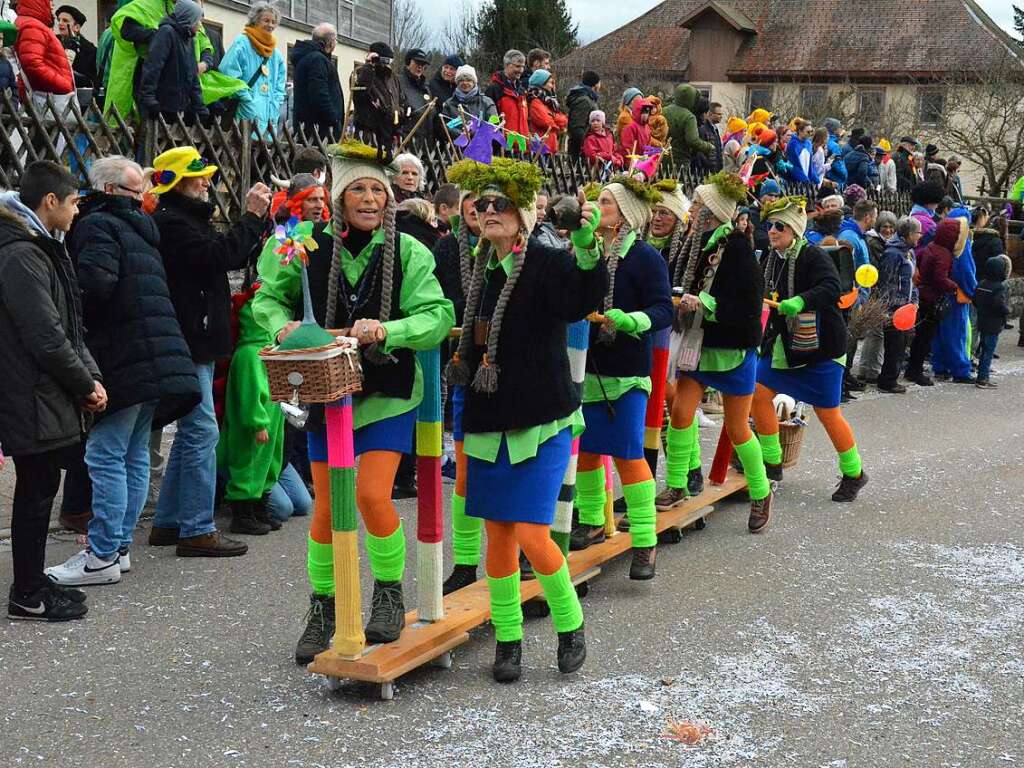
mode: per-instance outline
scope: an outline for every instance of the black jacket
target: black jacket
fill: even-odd
[[[409,211],[399,211],[396,217],[396,231],[409,235],[421,243],[429,250],[433,251],[441,236],[437,228],[432,226],[421,218]]]
[[[193,34],[171,17],[165,17],[161,22],[149,46],[148,54],[142,66],[142,74],[138,98],[140,108],[146,116],[154,116],[158,113],[184,113],[191,116],[207,116],[209,112],[203,101],[195,52]]]
[[[408,68],[404,68],[400,74],[396,75],[401,89],[402,99],[406,108],[403,112],[401,131],[403,137],[407,136],[414,128],[424,112],[434,101],[425,77],[415,78]],[[416,131],[415,137],[426,142],[433,142],[435,134],[435,119],[427,118]],[[437,111],[441,109],[443,103],[436,106]]]
[[[917,182],[912,165],[912,154],[901,147],[896,150],[893,157],[896,168],[897,176],[897,186],[898,192],[910,192]]]
[[[1008,292],[1005,282],[1009,272],[1009,261],[1005,256],[1001,258],[997,256],[989,259],[985,265],[984,276],[978,285],[973,298],[973,302],[977,310],[977,322],[979,334],[1000,334],[1010,314],[1010,307],[1008,301]]]
[[[986,273],[986,266],[988,259],[1005,253],[1005,247],[999,232],[993,229],[983,228],[973,230],[971,249],[976,268],[976,274],[980,276]]]
[[[78,35],[67,39],[58,37],[66,51],[74,51],[74,57],[72,68],[74,74],[76,87],[94,87],[97,74],[97,47],[83,36]]]
[[[590,113],[598,109],[599,98],[597,93],[588,86],[580,84],[569,90],[566,99],[566,107],[568,114],[568,129],[569,153],[577,157],[581,154],[583,141],[590,126],[589,121]]]
[[[400,126],[405,110],[402,92],[395,75],[388,69],[365,64],[356,69],[355,90],[352,96],[354,107],[354,128],[366,138],[384,146],[390,146],[395,138],[400,134]]]
[[[461,276],[459,246],[457,238],[454,232],[440,238],[433,249],[435,264],[434,274],[440,284],[445,297],[451,301],[454,307],[456,327],[461,327],[463,321],[466,299],[463,289]]]
[[[840,357],[846,353],[847,339],[846,326],[837,304],[840,297],[839,274],[831,257],[819,247],[807,244],[800,252],[796,260],[794,293],[805,300],[804,312],[817,312],[818,350],[813,352],[793,351],[787,318],[772,308],[762,346],[762,354],[770,357],[776,338],[782,336],[787,360],[790,366],[808,365]],[[765,283],[773,282],[780,301],[791,298],[788,288],[788,273],[793,266],[793,260],[776,256],[766,261],[767,270],[777,269],[776,281],[766,272]]]
[[[531,240],[520,276],[506,308],[499,337],[496,363],[500,369],[497,392],[483,395],[469,385],[466,389],[463,425],[466,432],[504,431],[543,424],[572,414],[580,405],[579,391],[572,380],[567,352],[567,324],[584,318],[599,305],[607,287],[607,274],[603,259],[593,270],[583,271],[577,267],[574,256],[566,251],[548,249]],[[492,272],[480,306],[479,317],[489,318],[505,281],[505,272],[500,267]],[[486,347],[472,345],[466,360],[473,378]]]
[[[187,414],[200,400],[199,383],[171,301],[159,247],[159,233],[153,220],[130,198],[95,192],[80,205],[80,215],[69,237],[70,251],[77,264],[87,345],[103,374],[109,402],[105,413],[112,413],[139,403],[157,401],[154,427],[170,423]]]
[[[337,69],[321,47],[311,40],[303,40],[296,43],[291,54],[294,84],[293,99],[293,128],[297,131],[302,127],[308,139],[317,134],[323,138],[339,138],[342,131],[345,111],[343,91]]]
[[[214,204],[186,197],[173,190],[161,196],[159,206],[153,216],[160,233],[160,247],[172,299],[180,326],[195,362],[206,363],[230,356],[232,351],[230,320],[230,290],[226,272],[244,268],[256,255],[261,245],[264,220],[247,212],[223,234],[217,231],[211,221]]]
[[[667,268],[662,254],[649,244],[637,239],[624,258],[619,260],[616,270],[612,306],[627,313],[641,310],[651,319],[651,328],[638,338],[622,332],[617,333],[610,343],[601,334],[599,325],[593,323],[590,329],[590,340],[585,371],[603,376],[625,377],[650,375],[652,364],[653,334],[669,326],[672,320],[673,308]]]
[[[427,86],[431,95],[438,101],[437,109],[440,110],[444,103],[454,96],[456,87],[455,83],[444,80],[440,67],[428,83]]]
[[[722,170],[723,164],[723,148],[720,133],[715,125],[704,119],[699,124],[698,131],[700,138],[713,146],[713,151],[707,155],[695,153],[692,159],[692,163],[696,171],[710,174]]]
[[[99,372],[84,343],[77,284],[72,264],[62,244],[48,237],[31,233],[21,219],[4,208],[0,208],[0,339],[0,385],[4,393],[0,401],[0,444],[9,456],[34,454],[74,445],[80,441],[85,423],[79,404],[94,391],[94,380],[102,380]]]

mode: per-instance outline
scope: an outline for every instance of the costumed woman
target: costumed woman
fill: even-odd
[[[840,297],[839,275],[832,258],[818,247],[808,244],[804,236],[807,224],[804,198],[788,196],[766,205],[762,215],[768,223],[772,250],[765,263],[764,280],[769,299],[779,304],[771,309],[758,366],[758,383],[752,411],[769,479],[782,481],[782,451],[774,399],[779,392],[812,406],[837,451],[841,480],[831,499],[836,502],[852,502],[867,482],[853,432],[840,409],[847,331],[837,303]]]
[[[772,493],[764,468],[760,445],[749,428],[750,409],[756,387],[757,349],[761,341],[762,277],[748,237],[734,230],[731,223],[739,203],[746,198],[746,185],[735,174],[717,173],[696,189],[690,212],[690,233],[671,265],[673,286],[683,290],[675,325],[679,349],[670,362],[678,372],[667,443],[666,460],[667,487],[658,498],[658,507],[670,508],[688,494],[691,446],[698,442],[696,412],[706,388],[710,387],[722,393],[725,429],[746,474],[751,504],[747,528],[754,534],[763,531],[771,517]]]
[[[275,31],[280,21],[280,14],[272,4],[262,1],[253,4],[249,11],[246,25],[242,33],[233,42],[218,67],[221,72],[245,82],[248,88],[240,94],[236,120],[249,119],[253,121],[257,135],[262,136],[270,129],[277,130],[286,93],[286,64],[281,53],[276,47]]]
[[[355,140],[331,147],[333,221],[326,227],[317,224],[313,231],[318,247],[309,254],[308,276],[314,314],[322,327],[345,329],[359,341],[363,375],[362,392],[353,396],[354,451],[360,459],[355,487],[356,503],[366,528],[365,542],[374,582],[370,619],[364,631],[367,643],[390,643],[400,636],[405,613],[402,585],[406,546],[403,528],[390,496],[401,455],[412,453],[416,409],[423,396],[424,382],[414,351],[434,349],[445,339],[454,323],[454,312],[435,277],[432,253],[414,239],[395,231],[396,209],[388,175],[395,171],[376,150]],[[308,547],[308,572],[313,592],[307,624],[296,649],[296,660],[303,664],[328,647],[334,631],[334,578],[326,436],[322,408],[316,407],[309,413],[309,454],[316,493]],[[286,267],[275,261],[264,264],[261,288],[254,299],[255,319],[280,342],[300,325],[294,318],[302,313],[301,271],[296,259]]]
[[[970,320],[970,311],[973,297],[978,285],[975,260],[972,251],[972,239],[970,235],[971,213],[965,208],[959,207],[950,211],[946,218],[959,222],[960,232],[953,250],[953,263],[950,277],[957,286],[954,298],[946,315],[941,319],[932,347],[931,363],[934,376],[939,380],[952,380],[956,383],[975,383],[971,362],[972,330]]]
[[[563,674],[579,669],[586,656],[581,606],[569,576],[568,565],[550,531],[574,436],[582,428],[579,395],[571,377],[567,353],[567,324],[583,319],[600,302],[608,281],[596,252],[578,253],[575,260],[568,252],[546,248],[528,237],[536,222],[535,197],[544,180],[537,166],[499,157],[489,166],[465,160],[448,169],[449,180],[475,195],[482,235],[469,290],[459,346],[448,368],[448,382],[466,387],[462,422],[466,460],[466,514],[484,519],[487,535],[486,571],[497,644],[492,674],[497,682],[510,682],[520,678],[523,613],[521,608],[519,550],[523,550],[544,592],[558,638],[557,665]],[[592,238],[597,216],[583,225]]]

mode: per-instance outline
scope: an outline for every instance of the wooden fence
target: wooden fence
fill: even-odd
[[[300,147],[315,146],[325,150],[330,141],[324,137],[293,132],[288,125],[256,138],[248,121],[214,121],[209,124],[186,124],[180,116],[170,122],[161,117],[138,126],[116,114],[105,120],[97,104],[80,105],[75,99],[61,109],[50,96],[38,103],[30,100],[20,105],[7,93],[0,92],[0,181],[6,188],[17,188],[25,166],[38,159],[53,160],[69,168],[87,186],[88,169],[95,159],[113,154],[125,155],[148,167],[159,153],[176,146],[191,145],[220,169],[210,192],[224,219],[231,222],[243,213],[247,189],[256,181],[271,182],[271,177],[286,179],[292,175],[292,161]],[[597,168],[564,153],[540,159],[548,179],[548,189],[554,193],[575,193],[582,185],[599,177]],[[408,150],[420,157],[425,169],[427,191],[433,192],[446,180],[445,169],[458,159],[457,150],[448,142],[428,144],[414,138]],[[676,177],[688,196],[702,180],[687,167],[676,170],[669,159],[660,166],[659,177]],[[908,213],[912,205],[907,194],[869,193],[882,209],[902,215]],[[815,197],[814,187],[783,182],[785,192],[805,195],[809,200]]]

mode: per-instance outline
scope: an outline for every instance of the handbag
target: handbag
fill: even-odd
[[[686,372],[694,371],[698,369],[704,337],[703,318],[703,313],[699,311],[691,314],[688,324],[684,320],[676,365],[676,370]],[[700,290],[705,293],[710,290],[719,266],[724,249],[724,243],[717,251],[709,256]]]

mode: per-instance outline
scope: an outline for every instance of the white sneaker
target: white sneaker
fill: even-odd
[[[94,555],[90,550],[86,549],[73,556],[63,564],[45,569],[46,575],[53,581],[63,586],[104,585],[118,583],[121,578],[120,560],[116,553],[112,561],[105,561]]]
[[[699,428],[707,428],[716,426],[716,423],[711,419],[707,417],[702,409],[698,407],[696,414]]]
[[[119,553],[120,574],[124,574],[130,572],[131,568],[131,560],[129,551],[125,551]]]

